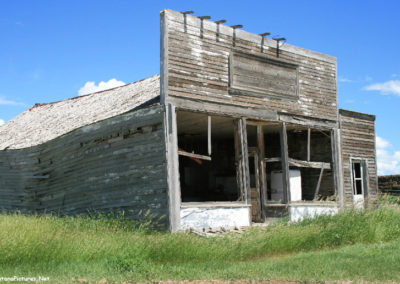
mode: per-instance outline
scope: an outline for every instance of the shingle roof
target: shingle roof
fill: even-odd
[[[160,89],[159,74],[155,76],[119,87],[104,91],[73,98],[57,102],[45,104],[38,104],[29,109],[0,127],[0,150],[9,149],[19,149],[38,145],[86,125],[118,115],[127,112],[160,95]]]

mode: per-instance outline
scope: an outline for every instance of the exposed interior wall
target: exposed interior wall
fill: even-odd
[[[177,118],[178,139],[179,161],[179,169],[181,193],[182,202],[232,201],[244,201],[237,180],[237,173],[235,151],[235,119],[226,117],[210,115],[185,111],[177,111]],[[210,144],[208,140],[209,132],[210,126]]]
[[[362,160],[367,168],[365,184],[365,204],[377,202],[377,192],[378,192],[376,159],[375,136],[375,116],[344,110],[340,110],[340,123],[342,158],[343,177],[344,189],[344,201],[346,207],[352,207],[354,203],[353,198],[352,176],[351,159]]]
[[[164,107],[158,105],[119,115],[75,130],[48,142],[34,147],[18,150],[8,150],[0,151],[0,207],[11,211],[34,212],[42,213],[47,212],[53,212],[72,215],[86,213],[90,210],[106,212],[113,210],[124,210],[126,215],[136,218],[147,211],[156,216],[164,216],[164,222],[168,224],[168,200],[166,176],[165,135],[163,127]]]

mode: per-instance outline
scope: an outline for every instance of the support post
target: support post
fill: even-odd
[[[247,204],[251,204],[251,197],[250,180],[250,176],[248,160],[248,155],[247,134],[246,121],[245,117],[240,119],[241,139],[242,152],[243,174],[243,179],[244,191],[246,195],[246,202]]]
[[[331,132],[331,138],[332,158],[332,162],[333,166],[332,166],[334,178],[335,193],[339,201],[340,208],[344,209],[344,204],[345,204],[344,200],[343,183],[342,157],[341,154],[341,144],[340,129],[338,128],[334,128]]]
[[[257,125],[257,144],[260,158],[259,160],[259,164],[258,166],[260,170],[259,173],[260,180],[261,202],[260,201],[261,206],[261,210],[262,218],[265,218],[264,206],[267,204],[267,184],[266,179],[265,158],[265,148],[264,135],[262,125]]]
[[[238,201],[243,201],[245,200],[243,181],[243,170],[242,166],[243,166],[242,162],[241,148],[242,148],[241,144],[240,133],[240,121],[239,119],[234,122],[234,134],[235,156],[236,176],[238,195],[239,196]]]
[[[208,116],[208,154],[210,157],[212,152],[211,141],[211,116]]]
[[[177,126],[175,106],[171,104],[168,104],[165,110],[164,129],[165,127],[166,149],[167,175],[168,190],[169,202],[169,223],[171,232],[175,232],[180,230],[180,216],[181,196],[180,187],[179,170],[178,149]]]
[[[312,129],[308,128],[307,135],[307,160],[309,163],[310,159],[310,144],[311,134],[311,130]]]
[[[282,122],[280,132],[281,152],[282,174],[283,192],[285,204],[290,202],[290,185],[289,172],[288,151],[287,137],[286,126],[285,122]]]
[[[322,178],[324,170],[324,168],[321,168],[320,174],[318,180],[316,187],[315,193],[314,196],[314,201],[317,198],[319,191]]]

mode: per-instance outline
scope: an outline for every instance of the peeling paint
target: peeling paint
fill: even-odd
[[[197,207],[181,208],[180,212],[181,218],[181,229],[186,230],[190,228],[200,229],[205,228],[235,227],[250,226],[250,208],[246,206],[246,207],[219,208],[211,207]]]

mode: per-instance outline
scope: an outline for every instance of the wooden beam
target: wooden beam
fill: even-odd
[[[274,162],[280,162],[282,161],[281,157],[275,157],[271,158],[266,158],[263,160],[267,163]]]
[[[259,174],[260,180],[261,210],[262,218],[265,218],[264,208],[264,204],[268,203],[267,202],[267,183],[266,179],[265,158],[265,146],[264,135],[262,125],[257,125],[257,144],[260,158],[259,161],[259,167],[260,171]]]
[[[165,130],[166,136],[166,149],[167,175],[169,202],[169,224],[171,232],[177,232],[180,228],[180,214],[181,194],[181,190],[179,176],[178,142],[177,133],[177,126],[176,113],[175,106],[169,103],[166,108],[165,117],[163,124]]]
[[[307,160],[309,163],[310,159],[310,146],[311,134],[311,130],[312,129],[308,128],[307,133]]]
[[[341,136],[340,129],[334,128],[332,132],[330,133],[332,134],[331,139],[332,153],[333,161],[332,163],[334,171],[333,170],[334,178],[335,192],[338,197],[340,206],[340,208],[344,208],[344,195],[343,178],[342,159],[341,140]]]
[[[322,168],[327,169],[331,169],[331,167],[330,163],[322,162],[312,162],[299,160],[291,158],[288,158],[288,162],[290,166],[300,167],[313,168],[319,169]],[[283,160],[279,157],[275,157],[271,158],[266,158],[263,160],[267,163],[276,162],[280,162]]]
[[[180,155],[189,157],[198,159],[211,161],[211,157],[203,155],[192,153],[181,150],[179,150],[178,153]]]
[[[317,198],[319,191],[322,178],[324,170],[324,168],[321,168],[320,174],[318,180],[316,187],[315,193],[314,196],[314,201]]]
[[[208,154],[210,157],[212,152],[211,141],[211,116],[208,116]]]
[[[317,168],[331,169],[331,167],[330,163],[322,162],[313,162],[297,160],[292,158],[288,158],[288,161],[291,166],[302,167],[313,168]]]
[[[246,121],[245,117],[240,119],[241,130],[240,135],[241,133],[241,140],[242,150],[241,148],[242,153],[243,173],[243,182],[246,199],[247,204],[251,204],[251,196],[250,181],[250,177],[248,161],[248,155],[247,134]],[[251,216],[250,218],[250,223],[251,221]]]
[[[280,132],[281,155],[282,173],[283,191],[284,197],[284,201],[285,203],[289,203],[290,199],[290,187],[289,172],[288,151],[287,135],[285,122],[282,122]]]
[[[237,201],[244,201],[245,199],[243,189],[244,188],[243,183],[243,176],[242,172],[243,172],[241,160],[242,159],[240,151],[241,147],[240,130],[239,132],[240,126],[239,119],[236,119],[234,123],[234,135],[235,155],[236,175],[236,176],[238,195],[239,196]]]

